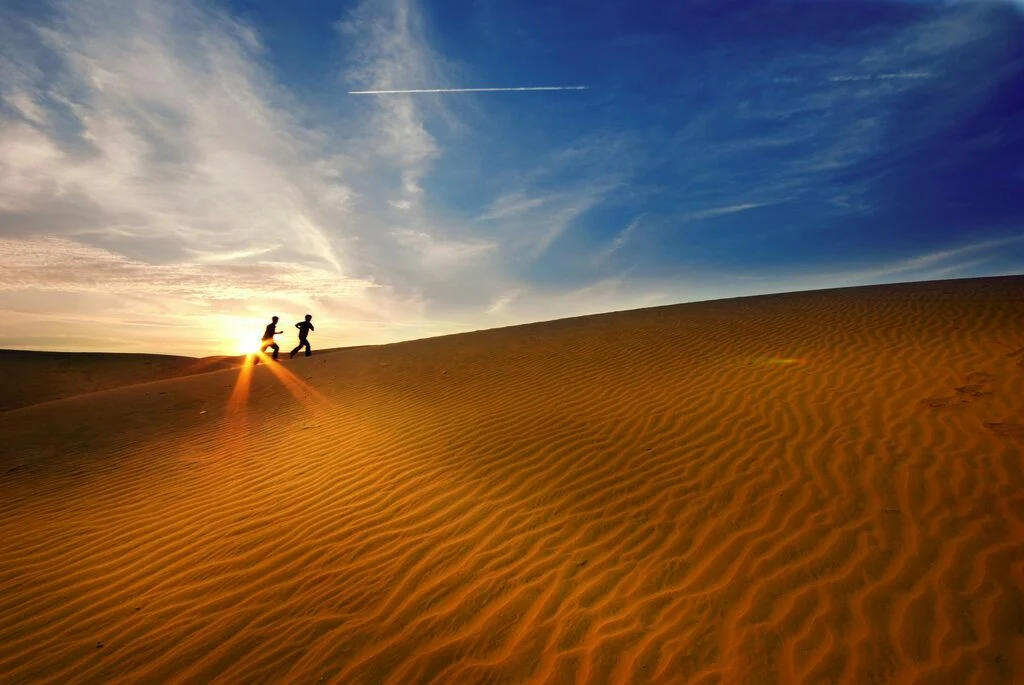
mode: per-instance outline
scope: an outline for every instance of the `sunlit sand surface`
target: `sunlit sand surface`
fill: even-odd
[[[1020,683],[1024,672],[1024,277],[827,291],[702,303],[582,318],[264,363],[108,390],[0,413],[0,682],[451,683]]]

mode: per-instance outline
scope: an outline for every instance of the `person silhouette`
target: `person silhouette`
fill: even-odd
[[[296,323],[295,326],[299,331],[299,343],[290,353],[290,358],[293,358],[301,348],[305,347],[305,357],[311,356],[311,348],[307,338],[309,332],[315,330],[314,326],[311,322],[312,316],[307,314],[304,321]]]
[[[274,336],[283,333],[283,331],[277,331],[276,327],[279,317],[273,315],[271,323],[266,326],[261,345],[260,353],[264,353],[269,348],[273,348],[273,353],[272,357],[275,361],[279,361],[278,357],[280,348],[274,340]],[[259,359],[257,356],[256,362],[258,363]]]

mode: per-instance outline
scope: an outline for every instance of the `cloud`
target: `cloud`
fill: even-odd
[[[506,312],[512,303],[521,298],[526,292],[521,289],[514,289],[503,293],[490,304],[487,309],[487,313],[493,315],[502,314]]]
[[[17,65],[18,77],[5,82],[4,102],[13,103],[25,118],[0,121],[0,144],[5,150],[0,197],[7,235],[24,233],[18,219],[70,198],[79,198],[102,218],[102,226],[82,226],[73,214],[49,226],[49,231],[95,245],[115,245],[139,258],[162,262],[186,257],[188,249],[201,244],[207,253],[238,252],[263,236],[288,235],[287,258],[325,264],[341,272],[341,261],[329,234],[329,219],[345,202],[346,188],[307,164],[319,145],[315,135],[297,125],[288,111],[290,100],[258,66],[253,31],[219,14],[186,3],[175,7],[143,0],[126,11],[123,3],[98,0],[88,3],[59,3],[59,17],[52,26],[32,25],[39,61],[60,65],[50,74],[38,65]]]
[[[538,156],[534,164],[524,170],[518,169],[500,184],[505,188],[472,220],[476,228],[496,237],[501,247],[501,253],[513,274],[545,256],[555,243],[589,212],[616,199],[617,193],[623,191],[630,177],[643,164],[643,156],[626,137],[600,134],[579,137],[553,148]]]
[[[822,77],[808,78],[796,76],[783,76],[770,78],[773,83],[787,84],[822,83],[829,82],[833,83],[854,82],[860,82],[880,80],[907,79],[916,80],[933,78],[934,74],[927,71],[916,71],[914,72],[902,72],[866,74],[845,74],[827,75]]]
[[[480,221],[491,221],[520,216],[544,206],[551,198],[543,196],[533,197],[528,197],[519,191],[504,194],[495,199],[484,213],[476,218]]]
[[[474,239],[460,241],[435,237],[428,233],[409,229],[398,229],[394,234],[398,243],[414,250],[419,258],[425,260],[427,267],[433,269],[448,269],[456,267],[465,262],[475,260],[481,255],[496,250],[497,244],[493,241]]]
[[[245,260],[269,253],[280,247],[280,243],[269,247],[241,250],[234,252],[219,252],[209,253],[198,250],[190,250],[196,260],[200,262],[213,263],[218,263]]]
[[[976,277],[1020,272],[1024,233],[1018,231],[998,238],[990,238],[911,253],[907,256],[883,259],[848,258],[821,266],[779,270],[766,269],[758,274],[738,274],[724,269],[716,275],[731,281],[753,281],[759,284],[752,292],[779,292],[915,281],[939,280],[952,277]]]
[[[518,190],[499,196],[484,213],[477,217],[478,222],[497,222],[501,225],[492,232],[500,236],[506,256],[521,264],[533,262],[541,257],[570,226],[588,211],[602,203],[621,182],[614,178],[604,178],[587,187],[543,191],[537,188],[536,195],[528,195],[523,191]]]
[[[364,84],[366,91],[387,90],[395,85],[443,80],[442,59],[426,44],[422,17],[410,0],[385,0],[381,2],[364,2],[355,7],[345,20],[337,22],[338,30],[345,39],[352,41],[352,47],[343,76],[347,82]],[[373,134],[372,141],[379,155],[397,165],[401,178],[401,198],[397,201],[415,205],[420,201],[422,177],[439,154],[435,139],[426,129],[422,109],[410,97],[375,98],[371,125],[365,131]]]
[[[0,118],[0,142],[5,150],[0,177],[0,234],[25,244],[3,248],[22,268],[9,272],[19,290],[5,289],[7,306],[38,292],[75,292],[84,297],[151,297],[187,311],[211,311],[233,299],[315,303],[351,320],[439,322],[488,311],[509,292],[528,292],[529,269],[592,210],[613,197],[634,164],[621,137],[605,131],[570,139],[539,156],[533,169],[516,168],[477,216],[453,216],[431,202],[423,184],[461,124],[441,100],[400,94],[354,103],[344,122],[309,125],[317,117],[264,68],[261,37],[249,26],[198,2],[170,7],[152,0],[125,5],[111,0],[56,4],[56,20],[29,22],[31,49],[8,53],[2,97],[11,115]],[[425,20],[412,1],[360,2],[336,24],[347,53],[338,77],[353,90],[400,90],[426,83],[467,82],[465,69],[441,57],[427,42]],[[41,274],[28,254],[47,254]],[[60,251],[79,256],[76,263],[58,261]]]
[[[25,345],[50,349],[137,350],[168,350],[186,354],[236,353],[239,339],[258,335],[258,323],[276,312],[285,318],[313,310],[318,320],[334,323],[318,328],[318,347],[380,343],[463,330],[468,324],[437,317],[426,318],[423,299],[360,279],[341,279],[329,268],[319,269],[288,262],[148,264],[61,238],[34,239],[0,239],[0,312],[9,323],[2,345]],[[32,331],[32,342],[26,339],[24,330]]]
[[[494,251],[495,241],[477,239],[455,224],[445,231],[424,204],[421,181],[440,152],[421,107],[404,97],[382,99],[354,112],[344,127],[315,118],[263,65],[261,39],[254,29],[203,3],[89,1],[55,3],[53,19],[36,19],[0,9],[4,26],[19,25],[18,40],[0,41],[0,229],[4,266],[3,307],[14,312],[41,292],[65,292],[142,313],[171,304],[184,316],[216,316],[223,303],[251,298],[269,308],[289,302],[304,309],[315,303],[321,312],[357,325],[403,324],[403,332],[447,330],[451,323],[442,315],[426,319],[432,298],[423,285]],[[420,19],[410,2],[362,2],[339,25],[350,53],[344,76],[374,85],[442,77],[443,69],[423,39]],[[56,301],[49,310],[56,321],[60,308]]]
[[[493,301],[487,311],[492,316],[491,325],[505,325],[523,322],[553,320],[599,312],[648,306],[654,303],[661,303],[664,293],[649,291],[649,284],[634,284],[623,274],[616,274],[595,280],[582,286],[565,290],[554,290],[539,288],[517,288],[503,293]]]
[[[963,272],[990,261],[998,255],[1000,251],[1012,246],[1024,244],[1024,233],[999,238],[980,241],[957,247],[931,251],[914,257],[894,261],[867,269],[835,274],[833,278],[837,284],[867,284],[879,282],[891,282],[892,278],[907,280],[939,279]]]
[[[99,293],[110,295],[147,295],[199,300],[208,303],[264,297],[269,291],[275,298],[302,301],[312,291],[322,298],[356,296],[375,286],[372,282],[356,279],[344,279],[328,268],[312,268],[294,263],[265,261],[229,265],[232,255],[217,255],[218,264],[171,263],[167,264],[147,264],[99,248],[87,246],[62,238],[0,239],[0,292],[21,290]]]
[[[767,203],[741,203],[739,204],[710,208],[687,213],[680,218],[685,221],[696,221],[725,215],[738,213],[765,206]]]
[[[641,215],[634,218],[629,224],[616,234],[615,238],[603,249],[594,256],[594,264],[601,264],[605,262],[621,249],[640,225],[645,215]]]
[[[679,178],[676,209],[663,212],[677,224],[715,216],[714,207],[773,207],[773,223],[756,224],[748,217],[723,214],[723,221],[687,229],[688,245],[714,242],[722,230],[749,242],[780,232],[806,234],[808,249],[821,244],[821,233],[837,230],[857,230],[852,219],[872,213],[880,220],[888,189],[910,177],[919,178],[924,170],[911,170],[906,161],[922,150],[928,149],[991,97],[1001,82],[1000,72],[1014,67],[999,56],[1009,49],[1008,31],[999,27],[1006,16],[973,2],[942,7],[903,24],[850,30],[844,41],[805,41],[753,50],[743,79],[723,82],[718,98],[707,97],[708,105],[698,107],[671,138],[656,141],[662,151],[656,162],[674,169]],[[895,198],[905,215],[915,200],[905,196]],[[735,62],[736,46],[720,48]]]

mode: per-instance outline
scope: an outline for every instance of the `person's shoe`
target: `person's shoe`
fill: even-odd
[[[290,358],[293,359],[295,355],[295,352],[293,351],[291,352],[290,353]]]

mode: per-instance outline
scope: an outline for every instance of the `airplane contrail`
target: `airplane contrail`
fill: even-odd
[[[587,90],[589,86],[536,86],[534,87],[506,87],[484,88],[449,88],[425,89],[379,90],[347,91],[351,95],[379,95],[402,94],[447,93],[499,92],[546,91]]]

